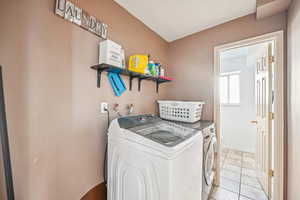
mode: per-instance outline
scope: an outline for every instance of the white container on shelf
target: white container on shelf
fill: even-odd
[[[165,72],[164,68],[161,67],[160,72],[160,76],[165,76]]]
[[[185,122],[192,123],[201,120],[202,114],[202,110],[205,103],[201,101],[197,102],[189,101],[160,101],[162,100],[158,101],[159,107],[160,118],[170,120]]]
[[[121,49],[121,68],[125,69],[126,67],[125,53],[125,50],[123,49]]]
[[[112,65],[118,67],[122,67],[122,46],[110,40],[106,40],[99,43],[99,64],[107,64]]]

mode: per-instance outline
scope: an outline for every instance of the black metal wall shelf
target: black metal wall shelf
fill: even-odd
[[[146,75],[130,71],[128,69],[124,69],[110,65],[106,64],[100,64],[98,65],[92,66],[91,68],[97,71],[97,87],[100,88],[101,86],[101,76],[103,71],[110,72],[112,72],[124,75],[129,77],[129,84],[130,82],[129,90],[132,90],[132,83],[133,79],[137,78],[138,80],[138,91],[142,90],[141,89],[141,84],[142,80],[150,80],[156,82],[156,91],[158,94],[159,86],[159,85],[166,82],[170,82],[172,80],[164,79],[159,77],[155,77],[148,75]]]

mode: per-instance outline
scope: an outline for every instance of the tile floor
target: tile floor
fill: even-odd
[[[221,157],[221,182],[219,187],[214,187],[209,200],[266,200],[268,199],[256,177],[255,165],[254,154],[227,149],[223,149]]]

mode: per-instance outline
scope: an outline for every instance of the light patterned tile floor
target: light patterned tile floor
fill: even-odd
[[[221,181],[219,187],[214,187],[211,194],[209,200],[267,200],[267,197],[264,192],[256,177],[254,154],[246,152],[242,152],[234,150],[228,149],[223,148],[221,158],[222,158],[221,167]]]

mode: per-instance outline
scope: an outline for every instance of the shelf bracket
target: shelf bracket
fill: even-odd
[[[138,90],[140,93],[141,87],[141,81],[148,78],[143,77],[139,77],[138,84]]]
[[[130,83],[129,88],[130,92],[132,89],[132,83],[133,79],[138,77],[139,76],[130,75],[129,78],[129,85]]]
[[[97,87],[100,88],[101,86],[101,78],[102,70],[98,69],[97,72]]]
[[[159,87],[160,81],[158,80],[156,80],[156,93],[158,93],[159,89]]]

